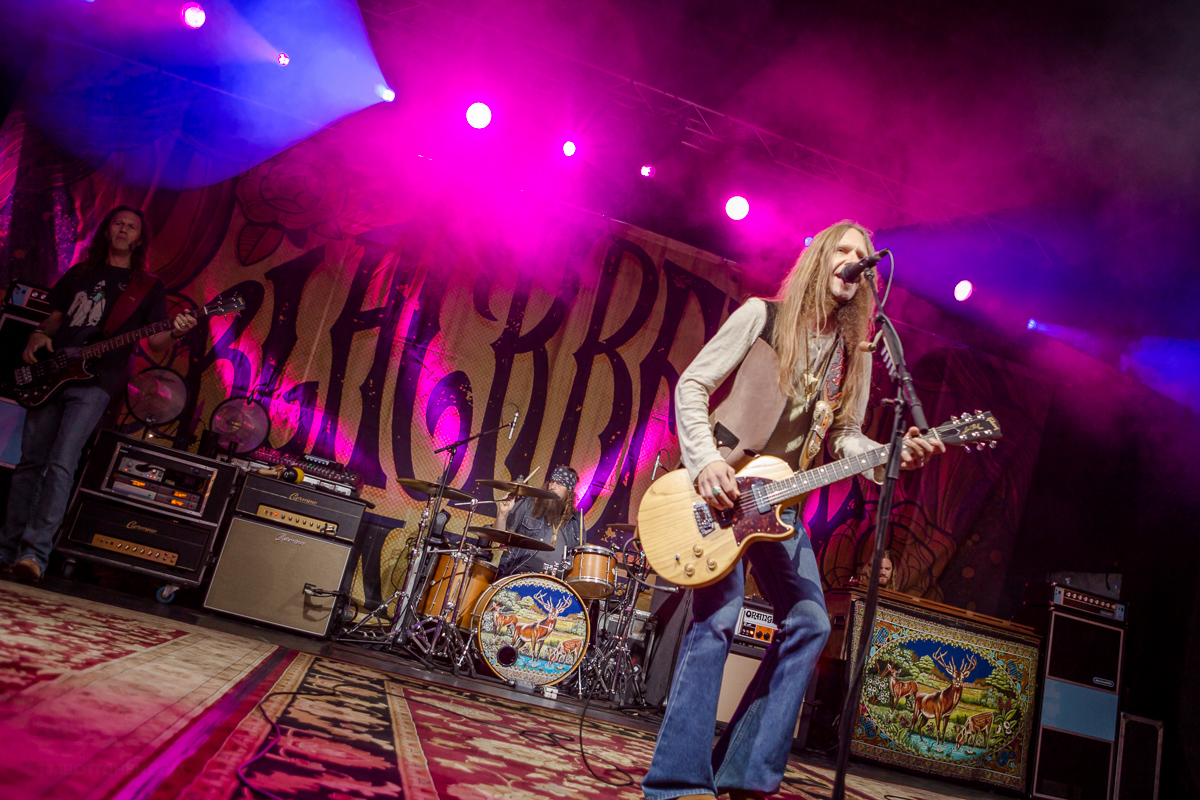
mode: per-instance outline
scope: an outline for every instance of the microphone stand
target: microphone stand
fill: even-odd
[[[890,516],[896,487],[900,476],[901,454],[907,417],[911,414],[914,423],[923,433],[929,430],[923,410],[904,360],[904,353],[896,330],[880,306],[872,269],[867,282],[877,305],[876,322],[885,345],[885,359],[898,386],[895,399],[883,402],[894,406],[894,421],[885,476],[878,503],[872,566],[856,653],[851,669],[851,678],[840,717],[837,765],[830,800],[844,800],[846,775],[853,731],[856,724],[864,668],[875,620],[879,596],[878,575],[890,529]]]

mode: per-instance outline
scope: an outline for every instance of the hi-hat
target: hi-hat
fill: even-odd
[[[469,526],[466,531],[493,542],[511,547],[542,551],[549,551],[554,549],[551,544],[538,539],[514,532],[502,530],[484,526]]]
[[[476,480],[478,484],[519,496],[547,499],[552,499],[558,497],[553,492],[524,483],[487,479]]]
[[[475,499],[472,495],[440,483],[412,478],[401,478],[396,481],[400,485],[432,497],[437,495],[440,487],[443,499],[461,501],[469,501]]]

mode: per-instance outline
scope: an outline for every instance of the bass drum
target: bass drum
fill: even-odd
[[[547,575],[519,574],[507,577],[492,585],[479,600],[472,618],[480,657],[498,677],[510,681],[526,681],[538,686],[553,685],[567,678],[583,660],[591,632],[587,609],[579,595],[562,580]]]

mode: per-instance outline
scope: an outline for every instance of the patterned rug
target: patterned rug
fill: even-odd
[[[639,783],[653,753],[654,734],[589,718],[582,739],[594,777],[580,758],[578,716],[396,676],[381,671],[7,583],[0,583],[0,660],[5,683],[0,698],[0,782],[6,800],[86,798],[93,800],[235,800],[273,796],[292,800],[402,798],[406,800],[533,800],[543,798],[641,798]],[[830,771],[793,760],[778,798],[828,798]],[[852,777],[848,797],[878,799],[914,795],[893,785]],[[922,800],[938,800],[952,796],[921,790]],[[239,769],[249,784],[270,794],[254,794],[238,778]]]

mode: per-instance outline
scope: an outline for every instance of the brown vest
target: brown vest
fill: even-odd
[[[779,423],[787,404],[787,396],[779,385],[779,358],[770,341],[778,309],[775,303],[766,301],[767,319],[762,330],[731,377],[732,385],[728,394],[709,416],[720,455],[737,470],[763,451]],[[833,366],[822,378],[822,397],[814,406],[812,426],[801,457],[801,469],[805,469],[818,452],[840,401],[844,359],[836,356],[844,350],[839,340],[831,352]]]

